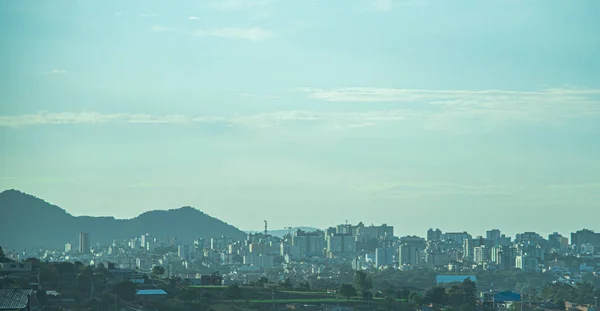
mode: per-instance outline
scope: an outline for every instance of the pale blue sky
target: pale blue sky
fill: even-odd
[[[144,211],[191,205],[243,229],[260,229],[264,218],[275,228],[303,225],[323,227],[344,221],[395,224],[398,234],[423,233],[430,227],[483,234],[485,229],[497,227],[511,234],[527,230],[568,232],[585,227],[600,230],[600,18],[599,0],[318,0],[86,1],[82,0],[28,1],[5,0],[0,3],[0,189],[14,188],[39,196],[77,215],[111,215],[130,218]]]

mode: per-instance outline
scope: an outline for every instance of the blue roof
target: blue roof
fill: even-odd
[[[494,301],[497,302],[508,302],[521,301],[521,295],[517,293],[509,292],[499,292],[494,295]]]
[[[160,289],[145,289],[141,290],[136,291],[136,295],[167,295],[167,294],[164,290]]]
[[[439,284],[447,283],[462,282],[467,279],[469,279],[474,282],[476,282],[476,277],[472,275],[437,275],[436,278],[436,283]]]

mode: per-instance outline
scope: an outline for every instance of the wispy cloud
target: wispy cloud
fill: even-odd
[[[0,126],[15,128],[40,125],[65,124],[107,124],[118,123],[141,124],[196,124],[200,123],[211,124],[218,123],[230,126],[238,126],[250,128],[259,128],[281,126],[291,122],[319,122],[333,126],[342,125],[348,125],[348,128],[362,126],[367,123],[404,120],[410,117],[411,112],[395,111],[378,111],[358,113],[315,112],[311,111],[296,111],[292,110],[245,115],[225,116],[203,116],[169,115],[133,114],[122,113],[106,114],[95,112],[61,112],[57,113],[43,112],[38,113],[12,116],[0,116]]]
[[[271,2],[268,0],[214,0],[209,2],[210,7],[216,9],[225,11],[229,11],[248,10],[267,6]]]
[[[263,29],[259,27],[246,28],[236,27],[225,27],[221,28],[216,28],[200,29],[196,31],[195,35],[200,36],[209,36],[222,38],[235,39],[239,39],[253,41],[259,41],[267,39],[272,36],[271,32],[267,30]]]
[[[370,193],[373,195],[379,195],[395,197],[409,197],[414,198],[438,196],[453,196],[457,195],[464,196],[511,196],[515,194],[514,190],[502,185],[486,184],[469,184],[447,183],[411,182],[403,182],[391,181],[387,182],[367,185],[356,189],[357,191]]]
[[[420,104],[419,108],[434,114],[439,113],[459,115],[494,116],[504,119],[525,118],[532,120],[539,120],[560,119],[595,114],[600,114],[600,89],[580,89],[570,88],[548,89],[536,91],[478,90],[429,90],[361,87],[352,87],[350,88],[326,89],[300,88],[299,91],[307,93],[309,98],[330,102],[339,102],[368,103],[375,104],[379,103]]]
[[[157,14],[153,13],[143,13],[139,14],[139,17],[144,18],[153,18],[158,16]]]
[[[46,75],[58,75],[67,73],[67,71],[63,69],[53,69],[49,71],[44,71],[43,74]]]
[[[188,15],[187,20],[199,20],[199,17],[195,16],[189,16]]]

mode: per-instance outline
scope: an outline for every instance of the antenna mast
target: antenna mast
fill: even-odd
[[[266,237],[268,235],[267,224],[267,220],[264,220],[264,236]]]

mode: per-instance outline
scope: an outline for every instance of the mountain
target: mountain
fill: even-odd
[[[111,243],[113,239],[119,240],[132,238],[147,233],[154,237],[164,240],[168,237],[176,237],[183,242],[191,243],[193,239],[201,237],[205,238],[225,236],[237,239],[244,239],[247,235],[242,231],[218,219],[212,217],[192,207],[185,207],[164,211],[149,211],[131,219],[116,219],[112,217],[95,217],[85,216],[75,217],[59,207],[51,204],[31,195],[15,190],[8,190],[0,193],[0,245],[16,249],[41,247],[52,248],[62,248],[67,241],[77,245],[80,232],[89,232],[91,245]]]

